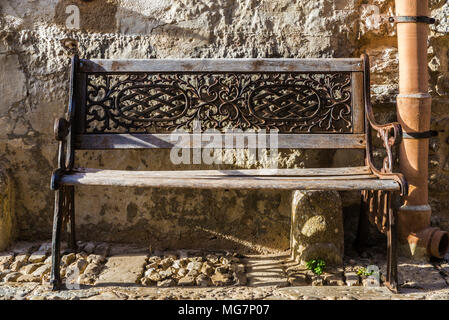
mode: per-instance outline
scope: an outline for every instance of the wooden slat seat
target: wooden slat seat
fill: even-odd
[[[107,170],[99,169],[79,168],[65,174],[60,179],[60,184],[67,185],[121,186],[144,187],[161,187],[223,189],[275,189],[294,190],[298,189],[309,190],[399,190],[400,186],[396,181],[385,179],[380,179],[369,171],[369,167],[349,167],[345,168],[290,169],[265,169],[243,170],[228,170],[154,171]]]

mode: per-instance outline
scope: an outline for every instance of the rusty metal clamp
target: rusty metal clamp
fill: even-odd
[[[431,131],[419,132],[408,132],[408,133],[403,131],[402,135],[403,139],[425,139],[433,137],[438,136],[438,132],[433,130],[429,130]]]
[[[433,18],[425,16],[391,16],[393,17],[389,17],[389,22],[392,23],[418,23],[435,24],[436,20]]]

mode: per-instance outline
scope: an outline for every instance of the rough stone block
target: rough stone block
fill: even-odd
[[[325,260],[327,265],[340,265],[342,261],[344,246],[344,236],[342,210],[341,200],[339,194],[334,191],[295,191],[293,194],[292,209],[291,238],[290,236],[292,258],[299,263],[304,264],[309,260],[319,258]]]
[[[37,251],[33,253],[32,253],[28,259],[28,262],[31,263],[39,263],[45,261],[46,257],[46,252],[44,251]]]
[[[360,282],[359,281],[359,277],[356,273],[351,271],[352,272],[345,272],[345,274],[346,282],[347,286],[358,286]]]
[[[41,278],[45,275],[50,272],[51,266],[49,265],[42,265],[42,266],[36,269],[32,274],[34,276]]]
[[[113,256],[109,257],[104,269],[97,280],[96,285],[102,285],[118,283],[122,284],[127,283],[132,284],[137,283],[142,275],[145,263],[146,263],[147,255],[139,254],[131,254],[125,255]]]

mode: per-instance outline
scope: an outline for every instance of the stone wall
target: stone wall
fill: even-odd
[[[49,189],[50,174],[56,163],[57,145],[53,139],[53,119],[62,115],[67,105],[69,53],[63,47],[69,42],[77,43],[82,58],[169,58],[192,57],[198,58],[283,57],[357,57],[365,51],[372,57],[372,91],[379,122],[395,120],[395,96],[397,92],[397,53],[394,26],[379,18],[393,15],[393,1],[371,0],[327,0],[311,1],[289,0],[165,0],[156,1],[132,0],[2,0],[0,6],[0,161],[11,171],[16,191],[17,236],[21,239],[50,238],[54,194]],[[144,242],[156,246],[176,247],[181,246],[241,246],[262,251],[286,249],[289,245],[291,194],[287,192],[135,189],[91,187],[78,189],[76,206],[79,237],[95,240],[111,240]],[[448,34],[449,2],[433,0],[432,15],[441,21],[433,27],[429,45],[429,66],[433,104],[433,129],[444,130],[431,142],[431,204],[434,211],[434,223],[440,223],[443,228],[449,229],[449,214],[445,209],[449,203],[449,164],[445,167],[448,152],[449,120],[444,104],[449,101]],[[84,152],[80,154],[80,163],[97,167],[145,169],[169,169],[167,162],[168,153],[134,151],[124,153]],[[330,164],[339,165],[345,163],[360,164],[360,155],[337,152],[297,152],[283,150],[284,166]],[[66,7],[73,4],[80,9],[80,29],[68,29]],[[342,202],[348,208],[359,200],[356,195],[350,195]],[[346,210],[349,220],[358,210]]]

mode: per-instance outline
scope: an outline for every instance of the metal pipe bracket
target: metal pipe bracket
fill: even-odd
[[[389,17],[389,22],[392,23],[418,23],[435,24],[436,20],[433,18],[425,16],[391,16],[393,17]]]
[[[402,135],[403,139],[427,139],[433,137],[438,136],[438,132],[433,130],[429,131],[421,132],[408,132],[408,133],[403,131]]]

